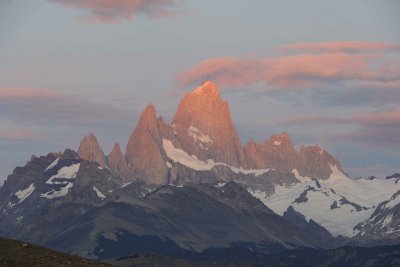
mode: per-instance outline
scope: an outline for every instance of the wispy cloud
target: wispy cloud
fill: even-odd
[[[110,124],[115,120],[128,119],[129,113],[123,110],[106,103],[98,103],[89,98],[83,98],[76,95],[64,93],[59,93],[55,91],[37,88],[21,87],[8,87],[6,88],[0,88],[0,119],[11,121],[18,123],[23,123],[29,126],[35,126],[39,124],[47,127],[56,125],[60,126],[95,125],[103,123],[107,120],[110,120]]]
[[[4,88],[0,88],[0,99],[11,98],[48,98],[59,97],[63,95],[62,93],[56,92],[49,90],[36,88],[26,87],[8,87]]]
[[[400,109],[396,108],[396,109],[359,114],[348,118],[332,117],[306,116],[302,116],[291,118],[282,123],[290,125],[330,124],[352,124],[358,128],[348,133],[333,133],[334,138],[344,141],[348,140],[354,142],[361,142],[369,144],[382,145],[389,147],[400,147]]]
[[[13,140],[34,140],[38,138],[38,136],[36,133],[26,130],[0,130],[0,139]]]
[[[314,53],[335,53],[339,52],[350,53],[380,52],[400,51],[400,44],[385,43],[377,42],[348,42],[344,41],[342,42],[328,42],[310,43],[312,42],[290,44],[281,46],[278,50],[285,51],[301,52]]]
[[[177,9],[179,0],[48,0],[46,1],[57,3],[69,8],[72,8],[85,11],[85,15],[81,20],[86,23],[96,22],[105,23],[118,23],[124,21],[132,21],[136,16],[141,15],[156,18],[174,17],[183,13]]]
[[[206,59],[188,70],[177,75],[176,80],[179,86],[186,86],[199,83],[205,80],[212,80],[224,87],[235,87],[252,86],[262,83],[267,88],[279,88],[287,90],[293,90],[317,88],[325,84],[331,84],[335,82],[350,82],[354,81],[367,82],[396,82],[400,80],[400,65],[397,60],[387,58],[383,53],[390,51],[400,51],[400,44],[365,43],[339,42],[332,43],[320,43],[294,44],[281,47],[283,51],[288,51],[297,53],[272,57],[223,57]]]

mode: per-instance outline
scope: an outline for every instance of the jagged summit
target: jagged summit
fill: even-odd
[[[93,161],[99,163],[99,165],[104,166],[106,165],[104,153],[99,144],[97,140],[97,139],[93,133],[89,133],[91,134],[86,135],[80,143],[80,145],[78,149],[78,154],[80,158],[90,161]]]
[[[218,90],[216,85],[210,81],[206,81],[200,86],[195,89],[191,94],[196,96],[200,96],[215,97],[220,98],[220,94]]]
[[[285,133],[272,135],[269,139],[265,139],[264,143],[257,143],[254,141],[250,141],[245,145],[244,150],[248,164],[252,168],[268,168],[275,169],[279,171],[290,172],[295,168],[296,156],[296,152],[294,148],[293,143],[289,134]]]
[[[216,86],[211,82],[207,81],[192,92],[187,94],[182,98],[172,122],[172,125],[177,133],[177,137],[185,151],[192,155],[196,155],[199,159],[204,160],[212,159],[217,162],[223,162],[238,167],[246,165],[239,138],[231,118],[229,107],[228,103],[222,100]]]
[[[129,138],[126,149],[126,159],[129,169],[134,172],[139,176],[151,183],[160,184],[166,183],[167,171],[164,158],[163,159],[162,142],[158,127],[158,122],[156,116],[156,111],[154,105],[149,104],[143,111],[137,124],[133,132]]]
[[[125,157],[122,152],[119,143],[115,143],[113,148],[111,152],[107,157],[107,163],[111,170],[121,177],[125,179],[129,178],[130,176],[129,171]]]
[[[166,123],[161,116],[157,118],[156,110],[153,104],[148,104],[142,112],[138,122],[127,143],[125,156],[121,150],[119,144],[115,144],[113,149],[106,159],[93,133],[84,138],[78,151],[80,158],[98,162],[102,167],[106,164],[116,174],[127,180],[142,179],[149,183],[162,184],[168,183],[177,175],[176,170],[172,168],[171,160],[177,162],[176,158],[186,157],[180,164],[193,167],[189,161],[195,159],[205,163],[210,161],[216,164],[226,164],[237,168],[259,170],[269,169],[284,173],[291,173],[295,171],[303,177],[312,177],[324,180],[329,178],[335,167],[344,174],[340,162],[333,157],[319,146],[302,146],[297,152],[294,147],[292,139],[288,133],[275,134],[260,143],[251,140],[243,148],[231,117],[228,103],[222,99],[216,85],[210,81],[206,81],[191,92],[185,94],[182,98],[171,124]],[[170,157],[176,156],[175,161]],[[188,155],[189,159],[184,154]]]

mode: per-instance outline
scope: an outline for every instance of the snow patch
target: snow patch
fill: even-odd
[[[131,184],[131,182],[129,182],[124,184],[120,187],[123,188]]]
[[[381,225],[383,227],[384,227],[391,223],[391,222],[393,218],[393,214],[391,213],[386,217],[385,217]]]
[[[18,190],[15,194],[15,195],[19,200],[18,204],[20,204],[21,203],[31,195],[35,189],[35,187],[33,183],[29,185],[29,187],[23,190]]]
[[[45,170],[46,171],[50,170],[51,169],[58,164],[60,158],[59,157],[51,163]]]
[[[393,197],[395,198],[389,200],[385,205],[385,208],[389,208],[390,209],[394,207],[400,203],[400,195],[396,195],[396,197]]]
[[[16,218],[17,223],[20,224],[21,224],[24,217],[22,216],[20,216]]]
[[[93,185],[93,190],[96,192],[97,196],[101,199],[105,199],[106,197],[103,193],[94,186]]]
[[[187,131],[188,135],[192,137],[195,141],[195,142],[199,141],[199,142],[203,143],[202,149],[203,148],[204,150],[204,144],[209,144],[213,143],[212,139],[207,135],[202,133],[199,129],[193,126],[190,126]]]
[[[103,170],[104,168],[101,166],[97,166],[99,170]]]
[[[230,166],[224,163],[215,163],[212,159],[208,159],[207,162],[202,161],[198,159],[195,155],[190,155],[186,152],[178,148],[175,148],[172,142],[167,139],[163,139],[163,146],[165,151],[167,155],[172,161],[177,162],[190,168],[199,171],[203,171],[210,170],[216,166],[224,166],[229,167],[232,171],[236,173],[251,174],[258,176],[268,172],[269,169],[246,170],[242,168],[238,168]]]
[[[106,231],[108,232],[103,232],[101,235],[107,240],[116,241],[117,243],[118,239],[118,238],[116,234],[110,231]]]
[[[56,181],[56,179],[61,179],[68,180],[75,179],[80,167],[80,163],[76,163],[69,166],[62,167],[62,168],[58,170],[57,174],[54,175],[49,178],[46,182],[46,184],[53,185],[62,185],[62,187],[57,189],[52,189],[52,190],[42,194],[39,196],[44,198],[51,199],[55,198],[62,197],[68,194],[69,190],[73,187],[73,182],[67,181]]]
[[[297,170],[298,169],[294,169],[293,168],[292,173],[296,176],[294,177],[302,183],[307,182],[305,181],[309,181],[312,180],[308,177],[304,177],[299,174]]]
[[[46,184],[65,184],[65,182],[58,182],[53,180],[58,178],[65,179],[75,179],[80,167],[80,163],[77,163],[70,166],[66,166],[61,168],[58,172],[58,173],[50,177],[46,182]]]
[[[275,146],[280,146],[282,143],[282,141],[279,141],[275,140],[274,143]]]
[[[172,168],[172,164],[171,163],[167,161],[166,164],[167,168]]]
[[[176,135],[179,133],[177,133],[175,124],[172,124],[171,126],[174,134]]]
[[[68,182],[64,187],[60,188],[60,190],[54,190],[54,189],[50,191],[40,195],[42,197],[47,199],[51,199],[55,198],[62,197],[68,194],[70,188],[71,189],[73,187],[73,183],[72,182]]]
[[[224,187],[226,184],[226,182],[219,182],[219,183],[215,185],[215,187],[220,188],[220,187]]]

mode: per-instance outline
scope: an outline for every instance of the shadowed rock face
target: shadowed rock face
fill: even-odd
[[[88,134],[90,135],[85,136],[81,142],[79,147],[78,152],[79,157],[85,160],[96,162],[100,164],[101,166],[105,166],[106,165],[104,153],[99,144],[98,143],[97,139],[93,133]]]
[[[187,93],[181,101],[172,122],[172,126],[184,150],[202,160],[212,159],[217,162],[223,162],[236,167],[245,167],[246,163],[239,139],[231,118],[228,103],[222,100],[220,95],[215,85],[210,82],[206,82],[191,93]]]
[[[148,183],[163,184],[167,183],[167,170],[162,152],[162,141],[159,133],[155,108],[151,103],[144,110],[135,129],[129,139],[126,149],[126,158],[129,169],[141,178],[145,179]]]
[[[107,157],[107,161],[108,165],[111,169],[113,172],[126,180],[131,176],[125,157],[122,152],[119,144],[115,142],[115,144],[112,151],[111,152]]]

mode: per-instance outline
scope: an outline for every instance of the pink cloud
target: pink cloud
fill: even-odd
[[[377,112],[365,114],[358,115],[352,118],[356,121],[363,124],[380,125],[398,125],[400,129],[400,108],[395,110],[381,112]],[[400,137],[400,131],[398,134],[399,134]]]
[[[400,44],[394,43],[367,42],[348,42],[345,41],[341,42],[319,42],[313,43],[309,42],[305,43],[297,43],[285,45],[280,47],[279,50],[286,51],[302,52],[313,53],[327,53],[325,52],[333,53],[342,52],[349,53],[372,52],[379,52],[400,51]]]
[[[8,87],[4,88],[0,88],[0,99],[3,98],[50,98],[59,97],[63,95],[61,93],[43,89],[40,89],[28,87]]]
[[[268,85],[289,89],[296,89],[317,86],[325,82],[358,80],[359,81],[395,81],[400,79],[400,65],[388,61],[383,57],[379,55],[361,54],[349,54],[336,52],[334,53],[312,54],[306,54],[292,55],[273,58],[241,58],[233,57],[213,58],[205,60],[192,68],[178,75],[177,80],[178,85],[183,86],[201,82],[205,80],[212,80],[223,87],[250,86],[260,83],[264,83]]]
[[[103,23],[118,23],[125,20],[129,21],[133,20],[136,15],[145,15],[151,17],[156,17],[158,18],[175,16],[181,14],[175,9],[178,2],[177,0],[102,0],[49,0],[48,1],[60,4],[66,7],[85,11],[86,13],[82,21],[86,23],[98,22]]]
[[[16,140],[34,140],[38,138],[38,135],[30,131],[24,130],[15,130],[11,131],[1,130],[0,133],[0,137],[1,139]]]

